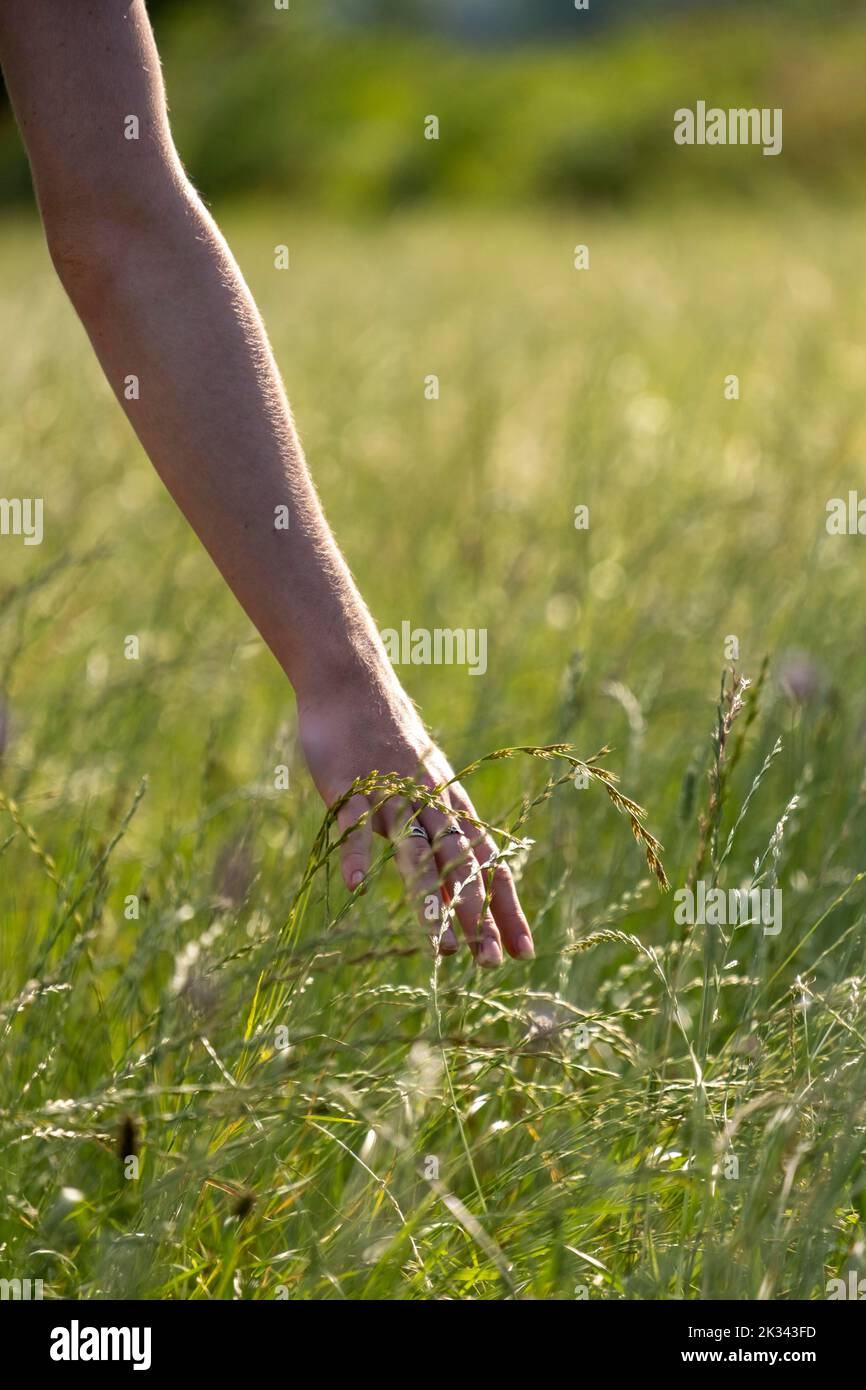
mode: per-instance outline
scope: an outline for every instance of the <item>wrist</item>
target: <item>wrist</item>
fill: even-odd
[[[402,720],[420,721],[412,703],[401,684],[376,633],[365,633],[340,636],[336,641],[318,641],[312,646],[310,659],[301,671],[290,673],[299,706],[309,708],[324,704],[332,705],[336,702],[368,711],[378,709]]]

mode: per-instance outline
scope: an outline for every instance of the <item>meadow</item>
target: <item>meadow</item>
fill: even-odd
[[[487,629],[487,673],[435,665],[406,668],[403,679],[458,768],[498,750],[564,745],[621,777],[620,789],[644,807],[673,891],[695,882],[782,890],[782,927],[679,925],[626,819],[597,780],[576,787],[567,757],[521,751],[483,762],[467,783],[482,816],[523,841],[515,861],[539,956],[483,975],[463,956],[435,963],[385,850],[365,896],[347,898],[296,743],[292,692],[160,486],[101,376],[28,215],[8,215],[0,226],[0,313],[6,329],[0,433],[4,496],[44,497],[43,545],[0,537],[0,1030],[0,1278],[43,1279],[46,1297],[220,1299],[825,1298],[829,1280],[864,1266],[866,682],[862,536],[827,534],[826,503],[858,487],[866,444],[862,208],[796,200],[769,204],[663,205],[632,211],[406,210],[383,221],[319,218],[278,199],[215,209],[263,310],[326,510],[379,625]],[[274,269],[274,246],[290,245],[290,270]],[[575,244],[590,247],[589,270],[574,269]]]

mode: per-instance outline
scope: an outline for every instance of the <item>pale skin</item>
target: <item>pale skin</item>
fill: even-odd
[[[296,693],[301,746],[316,787],[328,808],[337,804],[356,780],[374,772],[411,778],[433,790],[446,810],[399,798],[354,795],[338,810],[342,875],[349,889],[358,892],[371,868],[374,833],[394,842],[397,865],[422,919],[444,955],[458,951],[455,918],[478,965],[498,966],[505,950],[516,959],[532,958],[533,942],[510,872],[491,837],[472,823],[478,814],[396,676],[372,620],[327,524],[294,428],[288,400],[254,301],[218,228],[188,180],[172,141],[158,56],[143,0],[0,0],[0,62],[27,151],[52,261],[115,391],[156,470],[287,675]],[[140,379],[140,399],[127,401],[123,384],[131,373]],[[139,117],[139,139],[125,139],[129,115]],[[288,529],[274,526],[278,508],[287,508]],[[419,824],[426,836],[406,833]]]

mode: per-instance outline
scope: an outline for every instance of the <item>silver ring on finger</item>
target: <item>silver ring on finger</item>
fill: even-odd
[[[443,836],[456,835],[460,836],[463,833],[459,824],[455,821],[451,821],[446,829],[441,832]]]
[[[422,838],[429,843],[429,836],[425,828],[421,825],[416,823],[412,825],[408,831],[408,836],[413,837]]]

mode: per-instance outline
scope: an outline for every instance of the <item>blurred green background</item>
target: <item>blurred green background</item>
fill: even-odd
[[[859,139],[866,124],[866,14],[858,0],[707,4],[593,0],[589,12],[576,12],[570,0],[366,0],[293,0],[289,11],[276,11],[272,0],[156,0],[150,5],[166,67],[177,141],[194,179],[207,198],[272,194],[343,210],[382,211],[427,199],[505,203],[668,198],[685,191],[764,196],[789,183],[808,193],[856,193],[860,180]],[[784,109],[785,159],[746,158],[737,149],[682,150],[672,140],[672,112],[701,97],[718,106],[779,106]],[[6,201],[27,195],[27,170],[7,110],[0,128],[0,188]],[[443,130],[439,142],[418,139],[424,114],[438,114]]]

